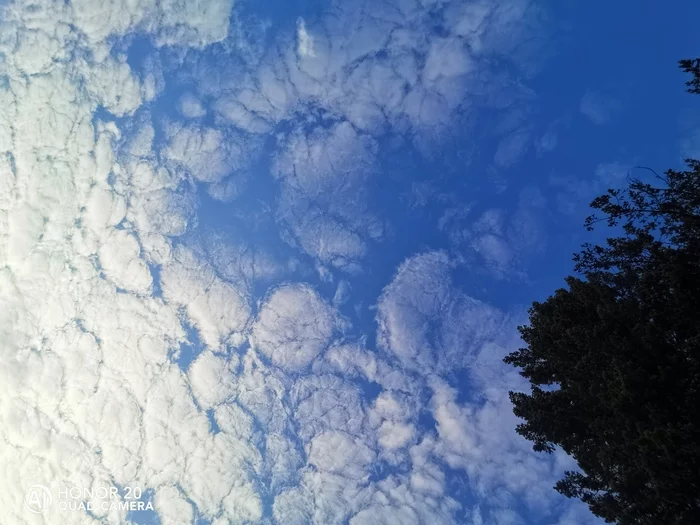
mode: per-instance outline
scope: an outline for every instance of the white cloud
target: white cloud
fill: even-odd
[[[172,487],[164,486],[158,490],[155,496],[155,503],[154,505],[158,512],[163,525],[190,525],[194,517],[192,505],[185,499],[176,487]]]
[[[360,479],[366,476],[366,467],[373,461],[374,454],[367,446],[358,439],[344,432],[326,432],[318,435],[311,440],[309,447],[309,463],[323,472],[335,473],[351,479]]]
[[[531,444],[517,436],[512,430],[517,423],[507,396],[509,390],[520,390],[526,386],[515,370],[509,369],[500,361],[506,350],[502,346],[491,343],[483,347],[470,368],[470,377],[476,384],[484,397],[463,403],[456,401],[457,391],[442,381],[432,381],[433,396],[431,400],[431,407],[437,426],[437,439],[432,450],[453,468],[462,469],[468,474],[471,488],[485,501],[495,506],[513,507],[513,503],[520,499],[535,513],[546,512],[547,506],[557,497],[551,490],[552,480],[564,472],[557,461],[543,461],[531,448]]]
[[[138,29],[154,34],[157,45],[172,45],[176,44],[194,47],[200,47],[224,39],[227,34],[229,16],[234,0],[219,0],[212,2],[197,0],[185,3],[174,0],[157,1],[153,0],[143,0],[139,2],[126,2],[119,0],[96,3],[86,0],[76,0],[68,5],[77,27],[86,35],[89,44],[98,46],[106,40],[108,36],[126,34],[130,31]]]
[[[379,327],[377,337],[380,346],[392,352],[399,357],[404,365],[411,368],[420,367],[432,367],[434,362],[431,350],[432,345],[428,337],[430,323],[439,323],[437,315],[448,300],[449,290],[446,284],[449,278],[449,260],[444,253],[437,252],[419,255],[403,263],[393,281],[384,291],[380,299],[377,319]]]
[[[1,441],[16,445],[1,448],[10,484],[0,497],[12,523],[42,522],[42,516],[28,516],[16,504],[30,483],[88,485],[96,483],[131,483],[158,488],[159,479],[178,484],[206,514],[224,498],[212,499],[200,489],[202,479],[224,488],[226,476],[239,480],[237,464],[224,457],[221,463],[233,469],[223,476],[204,475],[196,470],[197,447],[208,447],[214,458],[218,440],[211,440],[206,417],[198,411],[179,370],[168,362],[168,351],[185,338],[174,306],[150,297],[151,276],[139,243],[154,231],[177,232],[181,227],[159,225],[129,206],[144,202],[141,191],[151,191],[157,169],[150,165],[116,164],[113,149],[121,132],[112,124],[92,123],[92,114],[99,104],[117,116],[132,114],[141,103],[141,87],[126,63],[104,53],[105,46],[97,42],[107,35],[118,35],[136,23],[126,11],[110,11],[112,4],[86,4],[76,20],[72,5],[51,3],[24,10],[22,5],[3,7],[4,30],[13,31],[21,53],[3,47],[3,53],[10,58],[9,86],[2,88],[2,121],[12,133],[3,136],[3,191],[1,227],[3,276],[0,300],[5,308],[0,322],[2,370],[12,375],[3,378]],[[213,281],[198,310],[195,301],[190,304],[207,340],[213,343],[217,334],[243,326],[229,315],[235,293]],[[190,40],[202,41],[216,31],[187,25],[198,15],[189,3],[189,21],[175,18],[180,8],[170,9],[168,16]],[[92,60],[77,60],[70,71],[61,61],[63,50],[83,46],[92,53]],[[52,508],[43,518],[47,523],[68,522],[93,523],[87,514],[67,516]],[[149,156],[151,149],[147,134],[131,148],[131,155]],[[255,518],[254,500],[239,483],[238,494],[247,498],[247,513]],[[84,29],[87,40],[78,42],[68,23]],[[124,514],[112,512],[108,518],[111,523],[124,522]],[[128,222],[117,228],[126,216],[144,230],[132,231]],[[127,293],[120,293],[99,275],[100,271]],[[149,6],[128,4],[132,14]],[[180,287],[188,289],[187,276],[181,276]],[[217,316],[221,307],[228,309],[224,320]],[[234,311],[245,303],[238,299]],[[188,505],[179,501],[184,513]]]
[[[353,525],[373,524],[390,525],[407,525],[420,522],[418,516],[414,510],[407,506],[401,507],[383,506],[380,505],[368,508],[355,515],[350,522]]]
[[[98,253],[107,278],[111,280],[119,287],[139,293],[148,293],[152,282],[152,278],[147,266],[140,256],[140,248],[138,242],[134,236],[123,230],[114,230],[100,247]]]
[[[199,118],[205,115],[206,111],[197,97],[191,93],[186,93],[179,99],[179,110],[184,117],[194,119]]]
[[[392,450],[402,448],[412,441],[415,431],[414,425],[400,423],[388,422],[384,422],[381,426],[379,432],[379,444],[385,449]]]
[[[169,142],[162,154],[176,166],[181,166],[193,178],[202,182],[217,182],[227,175],[236,165],[242,152],[238,151],[235,144],[231,144],[220,130],[208,128],[199,128],[195,126],[183,126],[179,124],[173,124],[168,128]]]
[[[282,194],[277,215],[290,228],[292,236],[304,251],[316,257],[323,263],[350,270],[366,251],[366,240],[379,238],[382,234],[382,226],[372,215],[367,204],[367,180],[374,170],[374,156],[377,147],[375,141],[368,136],[357,132],[349,123],[345,122],[334,126],[329,130],[319,130],[307,136],[300,130],[288,137],[284,150],[276,160],[275,170],[282,182]]]
[[[102,106],[116,116],[122,116],[133,113],[142,103],[139,82],[132,73],[128,64],[109,57],[100,64],[77,63],[85,69],[85,76],[89,76],[89,80],[86,84],[89,91]]]
[[[329,375],[319,375],[299,380],[291,389],[291,396],[294,408],[294,416],[299,426],[298,434],[304,442],[308,442],[315,436],[325,431],[345,431],[355,435],[362,434],[365,421],[364,412],[359,392],[356,386],[335,376]]]
[[[197,258],[194,252],[180,245],[176,250],[172,261],[163,267],[161,275],[163,295],[169,302],[186,309],[187,313],[199,330],[203,341],[213,349],[217,349],[233,332],[241,332],[247,324],[250,314],[250,308],[246,296],[229,283],[220,279],[209,265]]]
[[[298,54],[303,57],[315,57],[314,48],[314,44],[312,36],[307,32],[306,27],[304,20],[300,18],[297,22],[298,51]]]
[[[295,488],[283,492],[275,498],[273,509],[273,514],[277,522],[293,525],[301,525],[313,522],[313,503],[309,495],[300,489]]]
[[[521,279],[525,277],[524,267],[528,260],[542,251],[545,245],[545,241],[538,216],[546,201],[538,189],[526,188],[520,192],[517,206],[508,213],[503,209],[492,208],[482,212],[475,221],[462,206],[446,211],[440,221],[439,227],[447,232],[451,244],[456,251],[463,253],[462,262],[474,267],[477,271],[486,272],[499,279]]]
[[[368,352],[353,346],[336,346],[328,350],[324,356],[330,367],[333,369],[350,376],[360,374],[369,380],[375,380],[378,366],[376,357]]]
[[[414,256],[402,264],[393,280],[383,291],[378,304],[377,322],[379,326],[377,335],[379,346],[395,354],[406,369],[443,372],[466,365],[472,357],[471,352],[475,351],[497,331],[501,325],[503,316],[501,312],[466,295],[453,285],[450,273],[454,263],[442,252],[429,252]]]
[[[338,323],[335,312],[318,295],[312,288],[304,285],[288,285],[275,289],[262,307],[252,331],[251,340],[254,347],[271,360],[273,364],[289,371],[300,370],[308,366],[311,362],[329,343]]]
[[[209,351],[205,351],[191,364],[188,371],[191,387],[199,404],[204,410],[217,406],[236,394],[235,371],[238,365],[238,357],[234,354],[230,360],[216,355]]]
[[[464,126],[472,105],[479,99],[502,108],[513,101],[502,85],[504,76],[492,75],[486,66],[492,58],[509,60],[517,55],[515,67],[532,67],[534,50],[519,44],[537,22],[539,11],[524,1],[517,0],[501,6],[490,2],[390,5],[334,2],[312,23],[298,17],[294,34],[282,33],[267,49],[261,43],[247,67],[231,57],[205,58],[189,67],[200,95],[211,101],[216,116],[248,136],[228,138],[247,151],[259,151],[259,145],[250,142],[253,136],[276,129],[282,146],[275,170],[282,178],[282,195],[277,204],[278,216],[286,227],[283,239],[317,259],[324,268],[358,273],[368,249],[368,241],[382,239],[386,227],[373,216],[364,194],[365,185],[376,170],[377,139],[390,131],[412,136],[416,145],[424,151],[455,125]],[[214,155],[207,169],[191,166],[194,177],[215,182],[209,193],[224,202],[241,197],[243,180],[238,176],[222,182],[215,167],[227,165]],[[526,132],[505,139],[497,155],[497,164],[510,165],[522,155],[529,141]],[[195,159],[198,149],[188,150],[177,138],[171,147],[173,159]],[[239,34],[229,43],[245,56],[249,56]],[[491,103],[490,85],[497,83],[501,101]],[[233,163],[243,172],[247,160],[240,154]],[[304,114],[304,126],[287,125]],[[443,31],[433,31],[437,23]],[[332,188],[342,181],[343,188]],[[343,196],[331,192],[340,189]]]

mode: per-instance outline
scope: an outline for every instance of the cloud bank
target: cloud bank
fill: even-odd
[[[298,279],[295,263],[240,235],[196,234],[203,191],[232,207],[243,206],[246,184],[256,185],[254,162],[267,153],[272,191],[263,205],[288,248],[311,260],[329,280],[363,273],[370,247],[385,240],[387,228],[370,185],[379,175],[383,140],[402,133],[424,152],[470,115],[470,105],[485,98],[493,79],[487,63],[518,52],[518,40],[532,22],[530,4],[477,2],[336,3],[316,21],[300,19],[253,59],[233,44],[232,1],[9,2],[1,5],[0,169],[0,506],[8,523],[126,523],[137,519],[120,509],[64,512],[55,505],[36,515],[21,504],[28,487],[142,487],[148,494],[162,524],[209,523],[518,523],[526,510],[550,522],[574,516],[549,490],[555,475],[567,465],[566,458],[537,459],[512,432],[513,420],[505,391],[520,384],[499,360],[514,345],[512,316],[473,298],[452,277],[460,262],[443,250],[409,254],[376,299],[376,333],[357,334],[341,307],[352,287],[326,298],[321,286]],[[484,257],[501,258],[497,214],[486,214],[468,238]],[[145,34],[152,47],[138,70],[120,44]],[[463,399],[456,384],[467,380],[477,394]],[[452,486],[455,478],[465,479],[469,490]]]

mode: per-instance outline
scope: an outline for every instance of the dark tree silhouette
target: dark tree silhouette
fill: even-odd
[[[584,501],[595,515],[620,524],[700,524],[700,161],[688,160],[686,171],[669,170],[653,184],[630,178],[626,190],[610,190],[590,204],[603,216],[590,215],[585,224],[590,230],[599,223],[621,227],[621,236],[609,238],[604,246],[586,244],[574,258],[579,276],[566,278],[567,288],[558,290],[544,302],[531,304],[529,325],[518,327],[526,347],[507,355],[505,362],[521,368],[521,374],[531,382],[531,393],[510,392],[515,414],[524,420],[516,431],[533,442],[535,451],[552,452],[558,446],[576,459],[580,471],[568,473],[554,486],[561,494]],[[689,92],[700,93],[700,59],[680,61],[681,68],[695,77],[687,83]]]
[[[692,79],[686,82],[686,84],[690,93],[700,93],[700,59],[697,58],[692,60],[691,59],[687,59],[679,61],[680,66],[685,72],[693,75]]]

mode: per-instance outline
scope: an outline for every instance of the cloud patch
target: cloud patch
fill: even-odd
[[[285,285],[273,291],[262,307],[253,328],[251,338],[254,347],[271,360],[273,364],[289,371],[303,370],[326,347],[339,324],[339,319],[330,306],[322,300],[311,287],[303,285]]]

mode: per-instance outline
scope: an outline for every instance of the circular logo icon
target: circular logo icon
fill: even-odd
[[[47,510],[52,503],[52,495],[50,490],[45,485],[36,484],[29,487],[25,493],[24,502],[25,508],[31,512],[36,514],[40,514]]]

